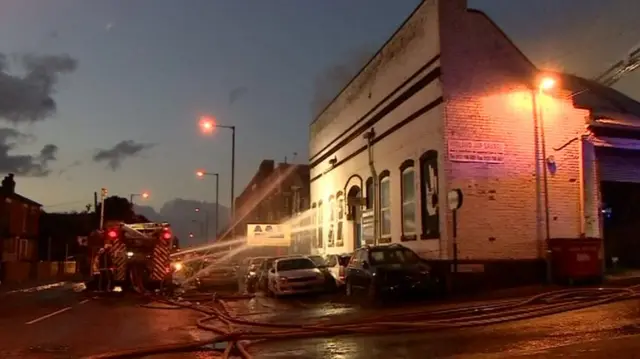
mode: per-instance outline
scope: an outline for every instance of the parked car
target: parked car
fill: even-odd
[[[267,292],[268,286],[268,277],[269,271],[272,267],[276,259],[280,257],[267,257],[261,264],[256,274],[257,278],[257,284],[256,288],[258,291]]]
[[[304,257],[291,257],[277,259],[268,273],[268,293],[277,296],[292,294],[300,294],[314,292],[321,292],[325,290],[326,286],[325,276],[322,272],[310,258]]]
[[[196,285],[198,289],[225,287],[238,289],[238,281],[237,270],[238,268],[236,263],[228,262],[220,262],[207,265],[204,269],[201,270],[195,280]]]
[[[390,296],[399,297],[414,293],[421,295],[428,294],[435,286],[435,280],[431,277],[430,268],[417,254],[410,249],[398,244],[391,245],[367,246],[356,250],[346,269],[345,283],[347,296],[353,296],[360,292],[365,292],[370,299],[375,300]]]
[[[327,269],[328,269],[336,283],[336,287],[340,288],[344,286],[345,282],[345,278],[346,268],[348,265],[353,254],[331,254],[325,256],[324,261]]]
[[[331,271],[328,267],[324,257],[320,255],[311,255],[307,257],[313,261],[317,268],[321,271],[325,278],[325,286],[327,291],[332,291],[337,288],[337,284],[335,279]]]

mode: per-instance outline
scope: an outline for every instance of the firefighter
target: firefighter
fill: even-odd
[[[111,254],[111,244],[105,244],[104,248],[101,248],[98,254],[99,277],[99,291],[110,291],[112,282],[112,268],[113,266]]]

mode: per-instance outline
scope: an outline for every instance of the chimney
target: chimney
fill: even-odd
[[[6,193],[11,194],[15,193],[15,189],[16,183],[14,179],[14,173],[10,173],[6,176],[5,176],[1,183],[2,190]]]

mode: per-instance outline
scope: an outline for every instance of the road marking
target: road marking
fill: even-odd
[[[86,299],[84,300],[80,302],[79,301],[79,305],[85,304],[85,303],[89,302],[90,299]]]
[[[44,320],[54,316],[65,312],[72,309],[73,308],[69,306],[59,310],[43,316],[30,321],[25,323],[27,325],[33,324]]]

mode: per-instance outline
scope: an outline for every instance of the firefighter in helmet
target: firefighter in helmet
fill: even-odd
[[[98,291],[110,291],[112,283],[112,271],[113,263],[110,243],[106,243],[98,252],[99,283]]]

